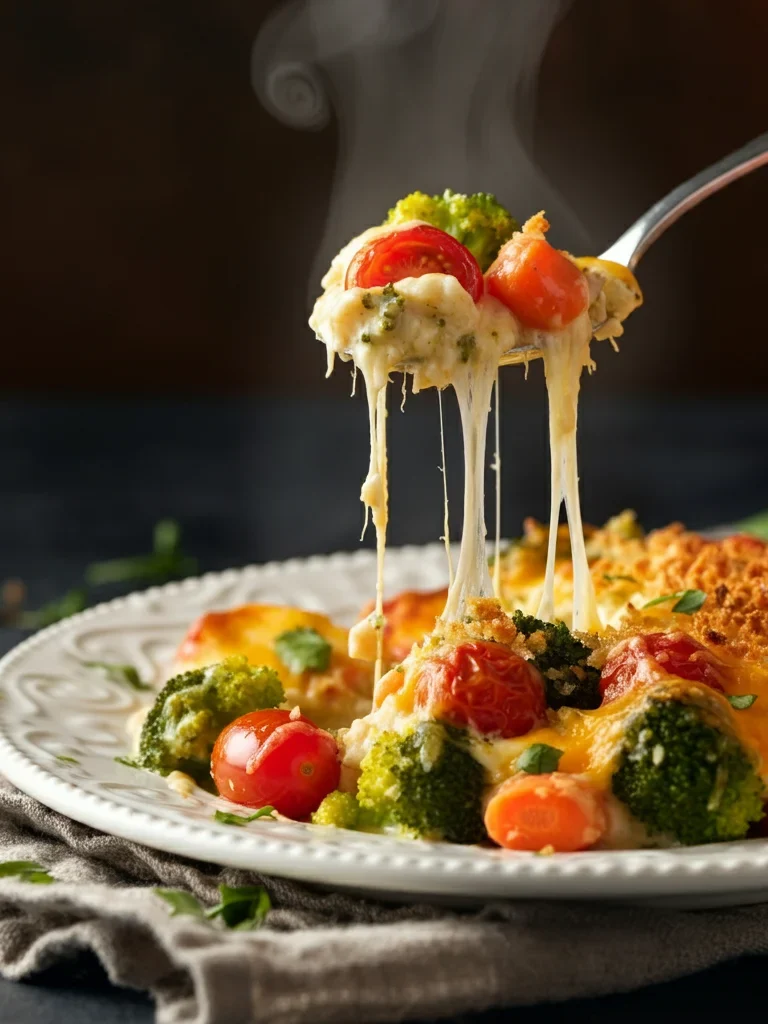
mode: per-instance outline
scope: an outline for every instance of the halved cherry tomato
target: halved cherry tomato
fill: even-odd
[[[256,807],[271,805],[285,816],[296,819],[305,818],[317,808],[325,796],[337,787],[340,775],[337,744],[333,737],[303,716],[292,718],[290,712],[282,710],[263,710],[251,712],[237,719],[224,729],[217,739],[212,755],[211,772],[219,794],[234,802]]]
[[[600,688],[605,703],[616,699],[644,681],[651,681],[656,667],[669,674],[693,682],[698,682],[720,692],[724,692],[727,679],[727,669],[723,662],[710,650],[690,636],[681,632],[664,633],[660,632],[638,636],[622,642],[611,651],[601,673]]]
[[[435,717],[460,726],[470,725],[481,733],[506,738],[522,735],[546,721],[545,691],[542,676],[534,665],[498,644],[474,640],[455,647],[448,654],[431,656],[422,663],[414,688],[415,707],[428,708]]]
[[[381,235],[363,246],[353,257],[348,267],[345,282],[347,288],[355,287],[368,288],[387,285],[410,277],[418,277],[432,273],[446,274],[455,277],[476,303],[481,298],[484,288],[482,273],[476,259],[468,249],[446,232],[427,224],[420,224]]]
[[[543,239],[518,233],[503,246],[496,259],[486,273],[487,291],[502,302],[525,326],[544,331],[556,330],[566,326],[587,309],[590,300],[585,275],[565,256]]]
[[[564,773],[557,772],[543,775],[524,774],[513,776],[502,783],[488,801],[485,813],[485,825],[491,839],[507,849],[537,852],[549,847],[557,852],[573,852],[589,848],[599,840],[607,826],[606,816],[600,792],[587,781]]]

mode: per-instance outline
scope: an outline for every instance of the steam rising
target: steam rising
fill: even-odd
[[[387,0],[289,0],[268,19],[254,44],[251,67],[254,87],[262,103],[276,118],[298,129],[318,130],[327,124],[335,110],[339,127],[340,148],[326,226],[311,278],[311,294],[315,296],[320,279],[339,247],[370,224],[380,222],[395,199],[416,189],[438,193],[447,186],[459,191],[492,191],[522,219],[544,207],[556,227],[557,243],[578,251],[590,251],[589,235],[533,161],[532,148],[536,77],[549,36],[570,0]]]

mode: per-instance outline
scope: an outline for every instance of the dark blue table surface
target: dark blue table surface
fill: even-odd
[[[89,560],[146,551],[154,521],[169,515],[182,523],[186,548],[207,569],[357,547],[361,519],[358,493],[367,460],[363,403],[253,400],[172,403],[127,401],[74,402],[12,401],[0,406],[0,578],[19,577],[27,583],[32,606],[48,600],[78,582]],[[597,523],[624,507],[634,507],[649,528],[679,518],[696,528],[731,521],[768,506],[768,404],[759,398],[749,400],[584,402],[581,414],[581,474],[585,519]],[[510,1019],[529,1024],[559,1020],[565,1012],[583,1021],[669,1019],[737,1010],[754,1004],[766,963],[758,959],[727,965],[703,975],[636,993],[573,1003],[566,1008],[545,1006],[462,1018],[467,1024],[483,1024]],[[427,394],[410,403],[403,416],[393,407],[389,420],[391,441],[392,544],[436,540],[442,528],[437,412],[435,400]],[[54,971],[31,986],[0,982],[0,1022],[20,1024],[56,1021],[111,1024],[152,1020],[151,1004],[142,997],[111,989],[93,964],[73,982],[71,974]],[[503,533],[514,536],[526,514],[546,516],[548,501],[546,422],[540,395],[505,404],[503,426]],[[460,509],[461,469],[457,420],[448,412],[449,483],[453,509]],[[7,649],[23,635],[18,630],[0,629],[0,648]]]

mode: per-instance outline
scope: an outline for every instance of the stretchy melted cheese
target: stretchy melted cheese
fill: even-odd
[[[485,554],[484,483],[487,424],[491,395],[502,354],[533,345],[543,352],[549,397],[552,464],[552,522],[556,526],[563,498],[571,527],[574,568],[574,625],[583,630],[600,625],[583,542],[576,457],[577,402],[581,369],[590,363],[589,344],[597,316],[599,330],[621,333],[620,321],[641,299],[619,280],[609,301],[604,294],[611,270],[596,260],[584,267],[590,290],[591,307],[567,327],[549,334],[525,328],[503,304],[485,293],[476,304],[454,276],[434,273],[370,289],[345,286],[349,261],[365,244],[393,230],[389,225],[366,230],[340,251],[322,282],[324,291],[316,303],[309,323],[327,348],[329,374],[336,356],[353,363],[364,379],[369,406],[370,466],[360,497],[372,519],[377,534],[377,578],[375,611],[350,632],[350,655],[376,661],[376,680],[382,675],[383,573],[388,513],[386,434],[386,387],[394,369],[411,375],[414,394],[425,387],[454,387],[460,410],[464,448],[464,513],[461,547],[442,619],[447,622],[461,620],[469,597],[485,597],[493,592]],[[556,553],[551,548],[539,614],[550,619],[554,611],[553,586]],[[540,235],[547,222],[538,214],[523,229]],[[496,426],[497,520],[500,461]],[[447,495],[445,491],[445,541],[448,537]],[[410,222],[399,229],[407,230],[419,222]],[[501,588],[498,569],[494,586]]]

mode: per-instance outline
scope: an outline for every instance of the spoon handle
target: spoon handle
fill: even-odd
[[[633,224],[602,254],[601,258],[622,264],[632,271],[651,245],[674,223],[686,212],[733,181],[768,163],[768,131],[734,152],[711,165],[671,191],[668,195],[656,203]]]

